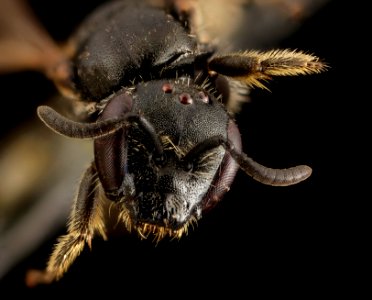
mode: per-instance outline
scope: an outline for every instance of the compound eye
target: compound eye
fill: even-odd
[[[173,91],[173,86],[169,83],[165,83],[164,85],[163,83],[162,89],[164,93],[172,93]]]
[[[207,94],[205,92],[201,91],[198,93],[198,97],[202,102],[207,103],[209,103],[209,98]]]

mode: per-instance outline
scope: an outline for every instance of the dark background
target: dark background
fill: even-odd
[[[10,290],[14,294],[25,291],[29,295],[59,295],[74,290],[84,291],[87,296],[97,291],[116,292],[118,297],[128,298],[130,294],[139,297],[151,294],[162,297],[171,296],[202,295],[197,288],[210,295],[227,291],[230,299],[237,293],[246,298],[257,293],[263,297],[271,295],[301,298],[305,296],[324,297],[350,293],[355,296],[359,289],[351,283],[358,272],[353,266],[358,265],[358,233],[362,226],[355,223],[358,212],[355,205],[361,198],[369,199],[361,194],[363,176],[358,174],[358,167],[363,166],[362,151],[359,139],[366,126],[362,117],[363,105],[370,96],[360,96],[358,91],[365,92],[368,86],[362,85],[359,72],[367,61],[366,54],[361,47],[364,43],[354,34],[363,30],[361,13],[364,8],[347,1],[331,1],[305,21],[295,32],[275,46],[283,48],[303,49],[324,59],[330,67],[327,73],[305,77],[276,79],[269,84],[271,92],[256,90],[252,93],[252,100],[236,118],[242,134],[245,151],[258,162],[271,167],[287,167],[298,164],[307,164],[313,168],[313,175],[303,183],[288,188],[278,188],[262,185],[240,172],[226,197],[211,213],[200,221],[198,227],[179,241],[162,241],[156,246],[150,241],[141,241],[135,235],[113,238],[106,242],[96,239],[93,243],[93,251],[85,249],[62,280],[49,286],[41,286],[31,290],[25,289],[23,281],[25,271],[30,268],[43,268],[57,237],[65,232],[64,228],[18,265],[0,282],[0,290]],[[12,121],[2,124],[0,133],[4,134],[18,123],[32,115],[38,103],[27,102],[27,93],[39,93],[39,99],[45,99],[54,93],[54,87],[41,75],[30,73],[2,76],[3,94],[10,98],[15,91],[19,99],[24,98],[23,109],[12,116]],[[79,20],[94,6],[96,1],[77,5],[71,14],[71,6],[59,1],[43,5],[32,2],[40,18],[57,40],[63,40]],[[13,110],[12,104],[4,100],[3,111]]]

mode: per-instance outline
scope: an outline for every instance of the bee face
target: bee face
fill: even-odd
[[[132,88],[123,102],[120,94],[110,100],[100,116],[102,121],[110,118],[125,107],[133,114],[140,115],[142,121],[134,122],[111,136],[95,140],[95,153],[99,176],[105,191],[116,191],[115,196],[107,195],[114,201],[119,201],[123,211],[124,220],[128,228],[136,228],[142,235],[151,231],[159,238],[167,234],[171,236],[181,236],[190,223],[200,218],[211,194],[209,190],[219,179],[222,172],[220,168],[226,154],[223,146],[194,151],[208,139],[217,135],[226,138],[229,118],[224,106],[211,94],[198,85],[190,78],[183,77],[175,80],[163,80],[141,83]],[[114,145],[116,150],[108,155],[107,149]],[[109,162],[106,157],[113,157]],[[111,163],[116,160],[119,164]],[[235,165],[234,173],[238,170]],[[116,172],[117,168],[123,172]],[[108,174],[115,174],[110,178]]]

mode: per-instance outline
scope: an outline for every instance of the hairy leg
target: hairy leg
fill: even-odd
[[[327,68],[326,64],[320,61],[318,57],[299,51],[285,49],[283,50],[273,50],[264,52],[256,51],[247,51],[228,54],[214,57],[209,63],[210,72],[215,72],[233,79],[244,83],[250,87],[257,87],[267,89],[262,82],[268,81],[274,76],[290,76],[305,75],[322,72]]]
[[[60,237],[49,260],[46,270],[42,271],[36,270],[30,270],[26,276],[26,284],[31,287],[40,284],[47,284],[53,281],[61,278],[84,248],[86,243],[91,248],[91,242],[96,231],[106,240],[105,230],[101,208],[100,197],[96,197],[98,193],[97,186],[98,177],[94,162],[86,171],[82,179],[79,189],[73,208],[71,215],[67,234]]]

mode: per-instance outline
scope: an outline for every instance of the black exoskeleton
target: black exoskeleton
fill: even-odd
[[[266,88],[261,81],[267,81],[273,76],[282,76],[318,73],[325,69],[325,65],[314,56],[298,51],[285,50],[257,51],[247,51],[221,54],[223,50],[214,45],[199,41],[193,16],[195,9],[187,0],[165,1],[166,5],[161,8],[149,5],[146,1],[113,1],[101,6],[82,23],[70,40],[65,52],[52,47],[44,65],[40,68],[52,79],[63,94],[73,99],[77,106],[83,107],[85,120],[77,122],[66,118],[47,106],[39,106],[38,115],[45,124],[56,132],[69,137],[80,138],[90,138],[94,140],[94,160],[83,176],[71,216],[67,234],[61,237],[53,252],[45,272],[35,271],[29,274],[28,283],[32,285],[61,278],[82,250],[87,242],[89,246],[96,232],[106,239],[105,221],[103,215],[103,208],[106,202],[112,202],[119,210],[119,220],[129,230],[134,230],[143,238],[153,235],[157,241],[166,236],[181,237],[191,223],[195,222],[218,203],[229,189],[239,168],[255,179],[265,184],[280,186],[295,184],[308,178],[312,169],[303,165],[285,169],[271,169],[258,164],[242,152],[240,134],[233,118],[234,111],[226,108],[236,101],[229,91],[235,81],[249,88],[255,87]]]
[[[174,78],[177,70],[179,76],[184,72],[192,72],[195,60],[200,54],[195,37],[190,36],[178,22],[164,11],[144,5],[134,5],[125,1],[118,1],[107,5],[92,15],[81,27],[75,37],[77,51],[73,59],[74,69],[74,82],[83,99],[88,100],[100,101],[123,86],[130,86],[133,81],[145,81],[162,78]]]

